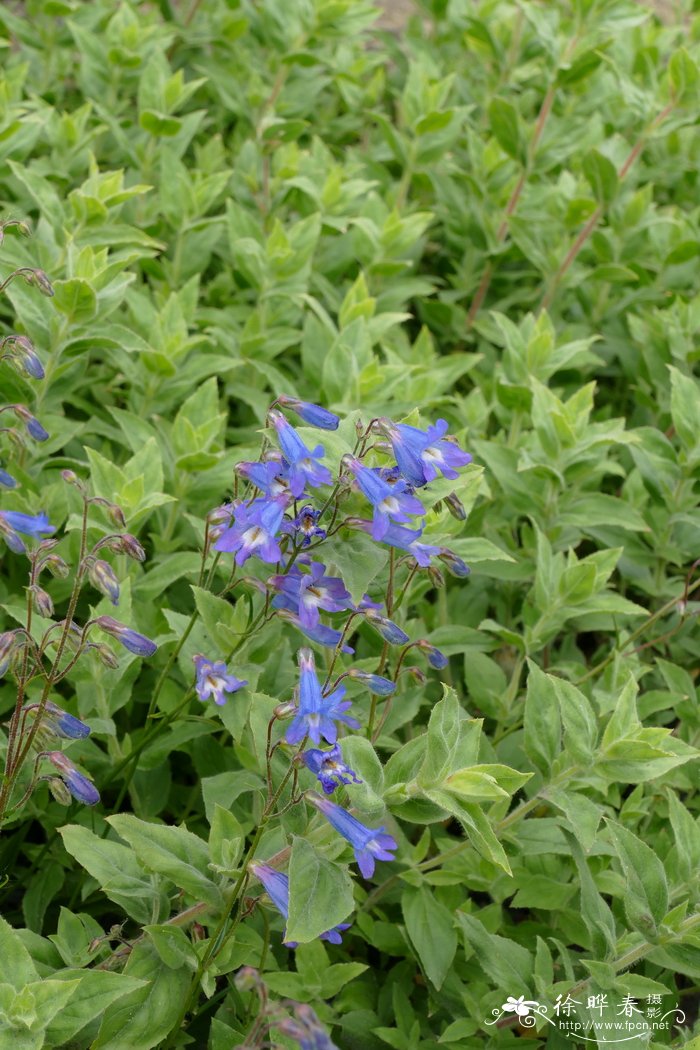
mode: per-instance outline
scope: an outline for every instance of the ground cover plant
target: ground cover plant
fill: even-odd
[[[0,8],[0,537],[4,542],[0,583],[0,1048],[312,1048],[425,1050],[619,1044],[647,1048],[697,1046],[700,967],[697,654],[699,398],[698,17],[691,2],[659,10],[623,0],[423,0],[399,34],[383,29],[378,8],[363,0],[25,1]]]

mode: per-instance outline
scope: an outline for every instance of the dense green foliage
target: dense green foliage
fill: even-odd
[[[626,0],[426,0],[400,36],[375,28],[376,8],[363,0],[208,0],[198,4],[33,0],[0,8],[0,217],[28,219],[32,238],[4,237],[1,267],[42,267],[56,290],[51,301],[17,279],[0,298],[1,331],[28,334],[47,369],[41,385],[3,371],[3,401],[27,403],[52,436],[10,461],[20,485],[2,503],[66,526],[60,552],[73,565],[81,543],[80,499],[60,475],[68,467],[120,508],[149,555],[145,563],[112,559],[123,588],[118,618],[159,642],[158,656],[146,662],[125,653],[111,670],[90,653],[61,680],[54,697],[92,725],[92,735],[69,750],[101,789],[100,806],[64,808],[41,786],[7,822],[0,841],[0,958],[16,960],[0,981],[0,1046],[136,1049],[181,1045],[228,1050],[252,1031],[258,999],[233,981],[242,965],[259,967],[271,998],[311,1004],[340,1050],[445,1050],[577,1045],[555,1026],[484,1025],[511,995],[550,1004],[570,993],[589,1020],[588,996],[653,998],[686,1010],[686,1024],[622,1046],[693,1046],[700,967],[697,648],[700,432],[698,162],[698,17],[682,11],[671,25]],[[262,812],[266,724],[275,705],[291,697],[300,634],[277,617],[258,631],[256,590],[226,592],[230,555],[199,582],[205,515],[230,495],[234,464],[257,457],[268,404],[282,391],[327,406],[349,422],[323,442],[333,464],[352,447],[355,420],[385,415],[425,427],[441,415],[475,459],[456,483],[436,482],[435,500],[455,489],[469,513],[465,524],[438,504],[429,512],[425,540],[439,536],[472,567],[472,577],[438,586],[418,573],[396,618],[412,638],[427,638],[451,658],[445,671],[405,683],[375,741],[349,736],[347,751],[365,782],[342,795],[364,821],[388,825],[401,850],[369,880],[348,879],[348,853],[313,812],[294,806],[265,834],[263,856],[289,857],[296,954],[281,945],[282,922],[266,907],[253,907],[203,975],[199,964]],[[188,699],[194,652],[225,656],[251,687],[215,710]],[[354,595],[384,596],[387,563],[350,538],[334,554]],[[26,560],[5,552],[0,587],[3,631],[25,622]],[[360,668],[374,670],[380,649],[363,628],[354,642]],[[108,601],[85,589],[76,618],[115,613]],[[313,939],[355,907],[341,947]],[[64,617],[72,581],[54,579],[47,588]],[[0,686],[2,720],[16,704],[11,675]],[[112,528],[96,507],[89,520],[95,539]],[[352,695],[364,727],[371,700]],[[297,1045],[280,1031],[273,1046]]]

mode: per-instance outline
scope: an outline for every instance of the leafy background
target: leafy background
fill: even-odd
[[[150,738],[144,720],[159,677],[191,614],[205,514],[228,493],[233,464],[255,456],[266,407],[278,391],[301,394],[343,415],[446,417],[475,457],[460,486],[468,523],[453,522],[451,547],[473,567],[470,580],[415,595],[409,627],[451,656],[443,702],[438,678],[406,690],[376,746],[352,754],[370,787],[348,792],[359,813],[379,820],[387,806],[401,829],[403,860],[354,890],[358,916],[341,949],[305,943],[290,957],[259,912],[246,921],[206,992],[186,1040],[217,1050],[241,1043],[252,1007],[230,980],[242,964],[260,965],[272,994],[312,1003],[340,1048],[509,1047],[521,1042],[515,1028],[482,1026],[509,993],[552,1002],[558,993],[665,994],[687,1010],[687,1025],[650,1046],[692,1045],[700,980],[697,653],[698,419],[698,37],[697,5],[677,3],[668,19],[624,1],[425,0],[398,36],[376,27],[377,8],[364,0],[208,1],[193,5],[29,0],[0,9],[0,191],[5,215],[32,220],[32,240],[5,239],[2,266],[40,265],[57,289],[50,304],[16,281],[0,305],[3,328],[28,333],[45,361],[47,380],[35,388],[3,373],[8,399],[31,403],[52,437],[14,470],[24,486],[11,506],[66,522],[68,550],[77,551],[78,501],[59,476],[66,466],[89,477],[94,493],[118,502],[149,554],[144,566],[116,563],[124,584],[119,616],[162,645],[155,662],[122,659],[117,671],[82,662],[62,685],[61,696],[93,725],[93,737],[71,751],[101,786],[99,810],[65,810],[39,792],[2,840],[2,950],[17,961],[14,989],[32,988],[26,1047],[165,1046],[192,972],[193,932],[173,937],[165,921],[184,906],[217,902],[220,889],[209,863],[236,867],[223,845],[255,825],[260,720],[294,685],[294,633],[280,624],[246,643],[235,669],[252,682],[257,705],[235,697],[217,719],[192,712]],[[189,682],[192,651],[226,643],[248,622],[246,601],[207,610],[158,694],[161,713],[174,712]],[[454,791],[453,772],[478,761],[531,774],[479,797],[475,783]],[[23,565],[7,555],[0,588],[5,627],[22,618]],[[94,941],[122,922],[133,951]],[[540,1030],[531,1045],[571,1046],[562,1034]],[[372,567],[348,553],[358,592]],[[274,848],[305,831],[290,820]],[[56,603],[67,599],[68,583],[54,581]],[[0,703],[9,712],[14,698],[6,680]],[[134,776],[126,756],[140,746]],[[171,837],[181,823],[192,838]]]

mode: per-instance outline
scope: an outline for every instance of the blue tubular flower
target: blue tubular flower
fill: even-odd
[[[374,609],[367,609],[365,612],[365,619],[376,629],[383,639],[393,645],[405,645],[411,640],[407,633],[391,620],[381,615]]]
[[[386,833],[383,827],[372,829],[365,826],[347,811],[336,804],[313,793],[309,793],[306,797],[309,802],[322,813],[331,824],[352,846],[360,871],[365,878],[371,877],[374,872],[376,860],[394,860],[391,851],[397,850],[397,844],[393,837]]]
[[[288,919],[289,895],[289,877],[266,864],[258,862],[249,864],[249,869],[262,884],[269,897],[285,919]],[[321,934],[320,939],[336,944],[342,943],[341,932],[349,928],[350,924],[341,924]],[[286,941],[286,935],[283,941],[287,947],[296,948],[297,942]]]
[[[317,525],[321,512],[306,504],[300,511],[296,518],[282,526],[284,531],[294,536],[297,543],[301,536],[301,547],[308,547],[313,539],[316,538],[320,540],[324,539],[327,535],[326,531]]]
[[[421,486],[435,479],[440,471],[447,478],[454,479],[459,476],[455,468],[467,465],[472,459],[471,455],[461,450],[455,442],[444,439],[448,429],[448,423],[443,419],[438,419],[435,425],[428,427],[426,431],[403,424],[395,424],[389,420],[382,420],[382,428],[390,440],[395,457],[402,474],[412,485]]]
[[[422,534],[422,529],[412,530],[390,522],[381,538],[381,542],[388,545],[405,551],[414,557],[421,567],[427,567],[430,563],[430,556],[438,554],[440,548],[419,543],[419,539]],[[362,519],[351,518],[346,520],[346,524],[350,525],[373,535],[374,531],[373,523]]]
[[[325,576],[325,566],[321,563],[311,563],[309,573],[302,573],[296,565],[288,574],[272,576],[267,584],[280,593],[273,601],[273,607],[291,609],[299,618],[302,629],[314,629],[320,622],[319,609],[329,612],[346,611],[354,606],[341,578]]]
[[[26,422],[26,428],[31,437],[35,440],[41,442],[48,440],[49,434],[38,420],[34,416],[30,416]]]
[[[328,752],[317,749],[307,749],[301,756],[307,768],[316,775],[325,793],[332,794],[337,785],[362,782],[355,772],[346,765],[343,760],[340,746],[337,742]]]
[[[391,525],[391,521],[404,522],[409,521],[409,516],[424,515],[425,509],[420,501],[406,491],[408,486],[404,480],[400,479],[390,483],[382,479],[378,472],[366,467],[355,457],[346,457],[344,462],[354,475],[360,488],[373,507],[372,538],[378,541],[383,540]]]
[[[284,1018],[276,1024],[277,1029],[285,1035],[297,1041],[300,1050],[338,1050],[321,1025],[312,1008],[306,1004],[295,1004],[294,1010],[296,1019],[289,1017]],[[340,926],[335,929],[344,928]]]
[[[5,511],[0,511],[0,523],[4,523],[8,528],[14,532],[38,538],[42,538],[54,532],[56,527],[51,525],[45,512],[35,515],[29,515],[21,512]]]
[[[339,417],[324,408],[288,395],[279,395],[277,400],[280,405],[293,411],[305,422],[314,427],[327,430],[337,430],[339,423]]]
[[[324,454],[324,448],[320,445],[310,452],[297,433],[280,412],[271,411],[268,418],[275,428],[283,454],[289,465],[289,484],[292,495],[297,498],[302,495],[307,484],[311,487],[332,483],[332,477],[329,469],[317,462]]]
[[[193,659],[196,671],[196,691],[199,699],[204,702],[211,696],[217,705],[222,706],[227,702],[224,693],[232,693],[248,684],[246,680],[240,680],[228,673],[226,665],[224,661],[213,662],[201,654],[194,654]]]
[[[264,562],[273,563],[280,561],[282,556],[277,538],[282,522],[287,501],[286,496],[273,499],[263,498],[253,500],[251,504],[239,504],[234,511],[234,525],[223,532],[214,545],[214,550],[235,553],[235,564],[241,565],[254,554]]]
[[[8,473],[4,469],[0,468],[0,485],[6,488],[12,489],[18,487],[18,482]]]
[[[335,744],[337,737],[336,721],[342,722],[352,728],[359,728],[359,723],[345,713],[351,705],[350,701],[343,701],[345,687],[341,685],[329,695],[323,696],[316,672],[314,655],[311,650],[304,648],[299,651],[300,680],[299,687],[298,710],[287,731],[285,738],[287,743],[292,745],[300,743],[307,735],[315,744],[319,744],[322,737],[330,744]]]
[[[335,649],[341,640],[342,632],[321,623],[312,628],[305,628],[296,614],[292,610],[281,608],[277,612],[281,618],[297,627],[309,640],[325,647]],[[353,654],[355,649],[344,643],[340,651],[347,654]]]
[[[82,774],[78,770],[68,757],[61,751],[46,752],[45,756],[61,774],[61,779],[67,787],[74,799],[87,805],[93,805],[100,801],[100,795],[93,782]]]
[[[378,695],[387,696],[393,693],[396,688],[395,682],[381,676],[360,670],[356,669],[352,669],[346,674],[351,678],[363,682],[371,693]]]
[[[126,649],[135,654],[144,657],[150,657],[157,651],[157,645],[152,640],[108,616],[100,616],[94,622],[107,633],[116,638]]]

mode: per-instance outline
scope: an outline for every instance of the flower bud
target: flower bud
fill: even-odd
[[[0,677],[3,677],[7,672],[11,664],[13,656],[21,644],[21,637],[16,630],[11,630],[0,634]]]
[[[471,570],[467,564],[452,551],[448,548],[443,547],[438,554],[438,558],[445,564],[449,572],[454,576],[458,578],[464,578],[469,575]]]
[[[37,268],[31,271],[29,282],[37,287],[41,294],[47,297],[54,297],[54,290],[48,277],[44,270]]]
[[[406,672],[410,674],[413,679],[420,685],[425,685],[427,681],[427,676],[423,670],[415,665],[412,665],[405,668]]]
[[[43,559],[40,567],[48,569],[52,576],[59,578],[66,578],[70,572],[69,566],[61,556],[52,553]]]
[[[466,520],[467,514],[462,502],[455,492],[453,492],[443,499],[451,515],[458,520],[462,521]]]
[[[352,669],[347,672],[347,676],[356,680],[363,682],[371,693],[378,695],[387,696],[395,691],[396,685],[393,681],[375,674],[356,669]]]
[[[117,657],[113,650],[105,643],[90,643],[89,649],[95,652],[103,665],[110,669],[115,669],[119,666]]]
[[[41,728],[49,735],[62,739],[85,739],[91,731],[89,726],[51,701],[47,701],[45,705],[41,723]],[[40,703],[25,705],[24,710],[34,718],[38,715]]]
[[[48,618],[52,617],[54,612],[54,604],[49,594],[37,585],[33,585],[30,589],[32,593],[34,606],[38,614],[43,617]]]
[[[146,554],[143,547],[136,537],[128,533],[124,533],[121,537],[122,551],[129,557],[143,563],[146,559]]]
[[[11,337],[13,346],[15,353],[15,361],[20,367],[30,378],[38,379],[42,379],[46,376],[43,367],[32,342],[25,335],[16,335]]]
[[[71,804],[72,798],[70,791],[64,782],[60,777],[48,777],[40,779],[45,779],[47,783],[50,792],[55,801],[62,805],[67,806]]]
[[[366,609],[365,616],[367,620],[378,632],[383,639],[393,645],[404,645],[410,641],[409,636],[396,624],[373,609]]]
[[[288,701],[276,706],[273,712],[275,719],[281,719],[288,718],[298,710],[296,706],[292,701]]]
[[[244,966],[238,971],[233,980],[236,988],[239,992],[251,991],[263,985],[259,974],[257,970],[250,966]]]
[[[61,774],[61,778],[74,799],[87,805],[93,805],[100,801],[100,796],[93,782],[79,771],[68,757],[62,751],[49,751],[45,756]]]
[[[119,582],[109,563],[100,559],[91,562],[88,572],[89,578],[94,587],[109,598],[113,605],[118,605],[120,591]]]
[[[427,654],[428,661],[433,668],[440,669],[445,668],[449,662],[448,657],[426,640],[421,640],[416,643],[416,647]]]
[[[280,405],[293,411],[305,422],[314,427],[327,430],[337,430],[340,421],[339,417],[322,407],[288,395],[279,395],[277,400]]]
[[[144,657],[150,657],[157,651],[157,645],[151,640],[109,616],[101,616],[96,619],[95,623],[103,630],[114,637],[128,650],[137,655]]]
[[[445,578],[443,573],[435,566],[430,566],[428,569],[428,575],[436,589],[445,586]]]
[[[0,468],[0,486],[11,489],[18,487],[18,482],[8,473],[4,469]]]

